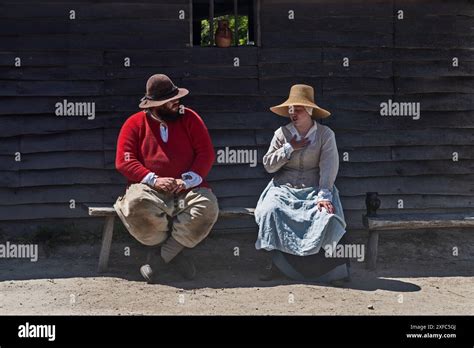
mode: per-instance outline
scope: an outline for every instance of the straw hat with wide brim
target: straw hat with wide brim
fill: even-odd
[[[144,109],[154,107],[160,106],[172,100],[179,99],[183,97],[189,93],[188,89],[183,88],[179,88],[173,83],[169,77],[163,74],[155,74],[150,77],[147,82],[146,87],[146,94],[141,100],[139,107]]]
[[[289,106],[293,105],[293,107],[297,105],[314,108],[311,116],[313,118],[325,118],[331,115],[331,113],[315,104],[314,99],[314,90],[312,86],[301,84],[296,84],[291,87],[289,96],[287,100],[281,104],[271,107],[270,106],[270,110],[278,115],[285,117],[289,117]]]

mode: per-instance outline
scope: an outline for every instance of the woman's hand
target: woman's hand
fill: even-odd
[[[308,145],[310,141],[306,138],[300,139],[302,140],[298,141],[295,134],[292,139],[289,142],[295,151],[296,150],[302,148]]]
[[[317,208],[321,211],[323,207],[327,210],[329,214],[334,214],[335,210],[335,209],[330,201],[321,201],[317,203]]]

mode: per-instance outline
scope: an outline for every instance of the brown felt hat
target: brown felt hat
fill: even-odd
[[[270,110],[280,116],[289,117],[289,106],[293,105],[293,107],[297,105],[314,108],[311,116],[313,118],[325,118],[331,115],[331,113],[315,104],[314,99],[314,90],[312,86],[301,84],[296,84],[291,87],[289,96],[287,100],[281,104],[276,106],[270,107]]]
[[[142,108],[147,108],[161,106],[169,101],[183,97],[189,93],[188,89],[183,88],[179,88],[173,83],[169,77],[163,74],[155,74],[150,77],[147,82],[146,87],[146,92],[145,96],[141,100],[139,107]]]

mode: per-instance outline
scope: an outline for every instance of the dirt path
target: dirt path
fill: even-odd
[[[301,284],[284,280],[262,282],[257,279],[261,259],[254,249],[251,238],[210,238],[191,253],[197,264],[198,278],[191,282],[181,280],[178,276],[168,272],[163,273],[161,284],[149,286],[140,280],[137,270],[144,256],[141,248],[134,241],[114,243],[110,272],[102,276],[96,274],[98,247],[85,244],[70,246],[61,246],[52,250],[48,259],[42,252],[37,263],[21,260],[0,260],[0,315],[19,314],[72,314],[77,315],[114,314],[118,315],[141,314],[314,314],[318,315],[349,314],[474,314],[474,234],[466,232],[444,232],[395,233],[381,236],[379,266],[376,272],[366,271],[360,262],[353,262],[352,282],[341,288],[323,285]],[[354,243],[365,242],[363,235],[352,237]],[[453,247],[459,247],[459,256],[452,256]],[[124,256],[125,247],[130,247],[131,256]],[[237,246],[241,256],[234,255]]]

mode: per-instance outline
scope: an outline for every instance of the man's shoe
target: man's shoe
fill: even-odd
[[[196,274],[196,270],[195,266],[193,262],[190,258],[186,257],[182,252],[175,257],[171,260],[169,264],[173,266],[178,272],[181,276],[188,280],[191,280],[195,278]]]
[[[142,276],[146,281],[149,284],[153,283],[154,279],[154,273],[153,269],[150,264],[145,264],[140,267],[140,272]]]
[[[148,284],[153,284],[156,278],[157,272],[163,262],[159,254],[159,247],[155,246],[150,246],[152,247],[148,247],[146,261],[146,263],[140,267],[140,273]]]

